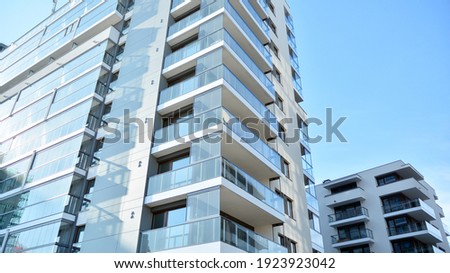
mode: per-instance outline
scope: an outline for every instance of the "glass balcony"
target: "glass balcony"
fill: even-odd
[[[165,103],[180,96],[187,94],[197,89],[220,79],[222,79],[226,82],[250,104],[254,110],[260,114],[277,133],[278,129],[275,125],[276,123],[276,118],[274,114],[268,110],[266,106],[233,74],[225,65],[221,65],[203,73],[170,87],[161,91],[160,95],[159,104]]]
[[[249,12],[252,17],[257,24],[263,31],[267,36],[269,33],[269,29],[268,25],[264,22],[258,14],[254,7],[250,4],[249,0],[242,0],[243,5],[244,5]]]
[[[295,50],[297,49],[297,47],[296,43],[295,38],[292,33],[288,33],[288,42],[292,49]]]
[[[331,236],[332,240],[332,244],[335,244],[349,241],[363,239],[367,238],[372,240],[374,239],[372,230],[368,229],[363,229],[356,233],[351,233],[350,235],[352,236],[348,237],[342,237],[342,238],[337,235]]]
[[[220,217],[213,218],[189,223],[176,226],[146,231],[142,233],[140,253],[155,252],[184,247],[188,247],[216,242],[222,242],[233,246],[249,253],[288,253],[286,248],[230,220]]]
[[[272,163],[278,170],[281,170],[281,156],[267,144],[259,138],[254,135],[246,126],[239,122],[237,118],[234,117],[227,111],[230,117],[228,120],[232,121],[223,123],[230,129],[238,136],[240,137],[240,141],[244,142],[248,144],[252,147],[261,155],[266,159]]]
[[[222,8],[224,8],[238,24],[238,26],[242,28],[244,33],[247,35],[251,42],[264,57],[268,58],[271,63],[271,55],[261,42],[256,36],[247,24],[228,1],[229,0],[218,0],[213,2],[187,17],[177,22],[169,27],[168,36],[171,36],[189,26]]]
[[[243,30],[243,31],[248,37],[252,43],[260,52],[263,56],[267,56],[267,53],[270,57],[271,56],[267,49],[264,46],[247,24],[233,7],[228,1],[229,0],[225,0],[225,10],[228,11],[231,16],[238,24]],[[270,61],[271,63],[271,58]]]
[[[393,227],[388,227],[389,236],[394,236],[411,233],[415,233],[415,235],[422,240],[424,240],[427,242],[442,242],[442,237],[439,229],[434,226],[426,221],[418,221],[420,222],[409,223],[409,224]],[[416,232],[421,232],[417,234]]]
[[[217,11],[221,8],[223,8],[224,2],[226,0],[220,0],[211,3],[203,7],[198,11],[186,17],[169,27],[168,33],[168,37],[182,30],[187,27]]]
[[[342,220],[353,218],[353,217],[364,216],[364,215],[368,217],[369,216],[368,211],[366,208],[362,207],[357,207],[350,210],[347,210],[343,212],[335,213],[337,214],[332,214],[328,216],[329,222],[330,223]]]
[[[296,78],[293,77],[292,79],[294,88],[298,93],[302,98],[303,96],[303,91],[301,82],[301,78],[300,77]]]
[[[164,69],[194,54],[199,52],[220,41],[224,41],[231,49],[242,61],[249,68],[249,72],[254,74],[264,87],[266,87],[273,96],[275,96],[275,92],[273,83],[271,81],[251,58],[240,46],[225,29],[222,29],[216,32],[215,32],[204,38],[194,42],[174,52],[165,58]],[[270,62],[270,53],[267,51],[265,51],[265,56]]]
[[[294,32],[294,24],[292,18],[290,16],[286,15],[285,18],[286,24],[292,32],[293,30]]]
[[[255,135],[243,124],[227,110],[224,108],[220,107],[183,121],[160,129],[156,131],[155,130],[154,141],[155,146],[187,136],[194,133],[211,127],[218,124],[223,124],[239,137],[241,143],[246,143],[252,147],[258,153],[273,164],[278,170],[281,170],[281,156],[266,143]]]
[[[149,180],[148,195],[152,195],[183,187],[211,179],[219,177],[225,178],[232,183],[279,212],[283,214],[284,210],[283,200],[277,194],[261,183],[240,169],[229,161],[223,158],[216,158],[204,162],[193,164],[184,168],[179,169],[153,176]]]
[[[304,158],[302,158],[303,170],[308,174],[313,177],[314,176],[313,173],[313,168],[311,164],[312,163],[310,163]]]
[[[310,206],[318,211],[319,211],[319,206],[317,198],[310,193],[308,192],[306,192],[307,202],[308,206],[309,204]]]
[[[300,68],[299,63],[297,58],[293,56],[290,56],[290,61],[293,68],[297,71],[299,71]]]
[[[397,204],[391,205],[392,204],[384,205],[383,204],[384,213],[389,213],[404,210],[421,206],[421,200],[417,198],[417,199],[406,201]]]

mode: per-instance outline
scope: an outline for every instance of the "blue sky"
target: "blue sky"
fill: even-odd
[[[415,166],[425,177],[426,181],[434,186],[440,198],[439,204],[443,206],[447,214],[446,223],[450,222],[450,109],[450,1],[444,0],[423,1],[417,0],[386,0],[370,1],[348,0],[337,1],[313,0],[290,1],[296,29],[305,99],[304,107],[310,116],[324,119],[326,107],[333,108],[335,117],[348,117],[340,129],[349,142],[341,143],[336,139],[331,143],[321,142],[312,146],[315,175],[318,182],[328,178],[336,178],[400,159]],[[323,128],[311,126],[310,135],[324,134]]]
[[[446,0],[380,0],[376,1],[346,0],[295,0],[290,2],[295,24],[305,98],[303,106],[310,116],[325,119],[325,108],[332,108],[335,118],[348,117],[340,129],[349,142],[341,143],[335,138],[332,143],[321,142],[312,146],[315,175],[318,182],[328,178],[335,178],[400,159],[415,166],[436,189],[447,216],[446,222],[450,223],[450,107],[450,1]],[[52,0],[12,0],[0,10],[0,42],[8,44],[49,15],[52,7]],[[312,125],[309,132],[312,136],[325,134],[323,128]]]

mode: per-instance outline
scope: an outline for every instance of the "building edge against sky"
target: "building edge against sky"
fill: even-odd
[[[438,196],[432,186],[425,182],[424,177],[412,166],[401,161],[397,161],[376,167],[337,179],[324,181],[324,183],[317,186],[317,194],[322,215],[321,220],[321,229],[323,234],[325,253],[367,253],[371,252],[380,253],[435,253],[450,252],[448,241],[450,230],[441,222],[444,215],[443,209],[437,204]]]
[[[239,0],[192,0],[156,1],[126,1],[76,0],[64,6],[0,53],[0,125],[4,133],[0,138],[0,252],[324,252],[320,233],[318,204],[315,195],[310,150],[307,140],[306,114],[300,105],[303,99],[293,25],[289,6],[286,1]],[[297,141],[288,143],[289,136],[300,136]],[[294,117],[294,123],[285,122],[286,117]]]

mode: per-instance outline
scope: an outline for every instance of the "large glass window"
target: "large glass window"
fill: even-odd
[[[368,235],[364,224],[358,224],[360,225],[347,226],[338,228],[338,232],[339,240],[341,241],[350,240],[354,240],[364,238],[366,238]]]
[[[31,163],[31,157],[22,160],[18,162],[8,166],[0,169],[0,194],[17,188],[22,186],[25,182],[25,177]]]
[[[174,170],[180,169],[189,165],[190,163],[190,159],[189,154],[188,152],[173,158],[164,161],[159,164],[158,174],[159,172],[159,174],[167,172]]]
[[[371,252],[370,247],[367,243],[366,245],[356,246],[355,247],[343,248],[341,249],[341,253],[369,253]]]
[[[220,212],[220,189],[213,189],[215,190],[203,191],[205,192],[196,193],[189,195],[187,201],[187,217],[189,221],[195,220],[207,217],[215,216],[219,216]]]
[[[176,209],[171,209],[155,213],[153,216],[152,229],[156,229],[166,227],[176,226],[182,224],[186,222],[186,207],[184,206],[185,207],[174,208]]]
[[[384,175],[376,178],[378,186],[381,186],[396,182],[400,180],[401,180],[401,178],[398,174],[394,173],[392,173],[390,174]]]
[[[67,229],[63,228],[62,223],[54,223],[47,225],[43,226],[33,229],[24,231],[17,233],[12,233],[8,238],[7,245],[5,251],[6,253],[29,252],[40,247],[45,246],[49,244],[53,244],[53,246],[45,248],[45,250],[41,249],[38,249],[38,252],[56,252],[54,244],[59,242],[63,243],[67,243]]]

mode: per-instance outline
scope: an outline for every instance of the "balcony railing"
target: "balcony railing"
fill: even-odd
[[[294,87],[294,89],[296,89],[300,96],[303,97],[303,91],[301,82],[301,78],[295,78],[293,77],[292,79]]]
[[[148,189],[148,195],[152,195],[179,188],[215,178],[220,177],[226,178],[229,181],[253,196],[279,212],[283,214],[284,210],[283,199],[274,192],[264,185],[240,169],[229,161],[223,158],[217,158],[190,165],[186,167],[150,177]]]
[[[348,237],[339,237],[339,235],[337,235],[331,236],[333,244],[345,242],[349,241],[362,239],[367,238],[374,239],[372,230],[368,229],[365,229],[361,230],[357,233],[350,233],[350,236]]]
[[[251,16],[258,25],[263,31],[267,36],[269,32],[269,28],[267,24],[263,21],[249,1],[250,0],[242,0],[243,5],[244,5],[249,12]]]
[[[419,207],[423,206],[425,210],[426,210],[434,215],[434,210],[427,204],[418,198],[417,199],[405,201],[397,204],[393,204],[383,205],[384,214],[385,213],[389,213],[404,210]]]
[[[425,221],[419,221],[421,222],[416,222],[407,224],[405,225],[394,227],[390,227],[388,228],[389,236],[393,236],[410,233],[414,232],[423,231],[427,230],[428,231],[432,234],[441,239],[441,235],[439,230],[435,227],[429,223]]]
[[[286,15],[285,18],[286,24],[292,32],[293,30],[294,32],[294,24],[292,18],[290,16]]]
[[[368,211],[366,208],[362,207],[357,207],[350,210],[346,210],[346,211],[333,214],[332,214],[328,216],[329,222],[330,223],[355,217],[364,215],[368,217],[369,216]]]
[[[228,219],[220,217],[210,219],[187,223],[181,225],[147,231],[142,233],[141,242],[141,247],[140,252],[144,253],[149,252],[157,252],[172,249],[192,246],[217,242],[223,242],[250,253],[288,253],[286,248]]]
[[[276,133],[278,130],[276,123],[276,117],[235,75],[225,65],[221,65],[203,73],[170,87],[161,91],[160,95],[159,104],[165,103],[180,96],[187,94],[203,86],[205,86],[222,78],[227,83],[241,96],[249,103],[253,109],[263,117]]]
[[[289,34],[288,35],[288,42],[292,49],[295,50],[297,49],[296,40],[295,42],[295,38],[291,33]]]
[[[223,8],[227,11],[243,30],[243,32],[247,35],[251,42],[265,58],[270,58],[270,54],[259,39],[256,36],[247,24],[237,12],[234,8],[229,2],[229,0],[218,0],[213,2],[187,17],[177,22],[169,27],[168,36],[170,36],[176,33],[200,20]]]
[[[275,96],[274,86],[270,79],[264,73],[252,59],[240,46],[224,28],[218,31],[211,34],[206,37],[196,41],[178,50],[167,56],[165,60],[164,67],[166,68],[194,54],[199,52],[220,41],[224,41],[231,49],[242,61],[248,68],[249,72],[254,74],[256,78],[260,81],[262,85],[268,89],[272,96]],[[266,51],[265,57],[270,61],[270,53]]]

